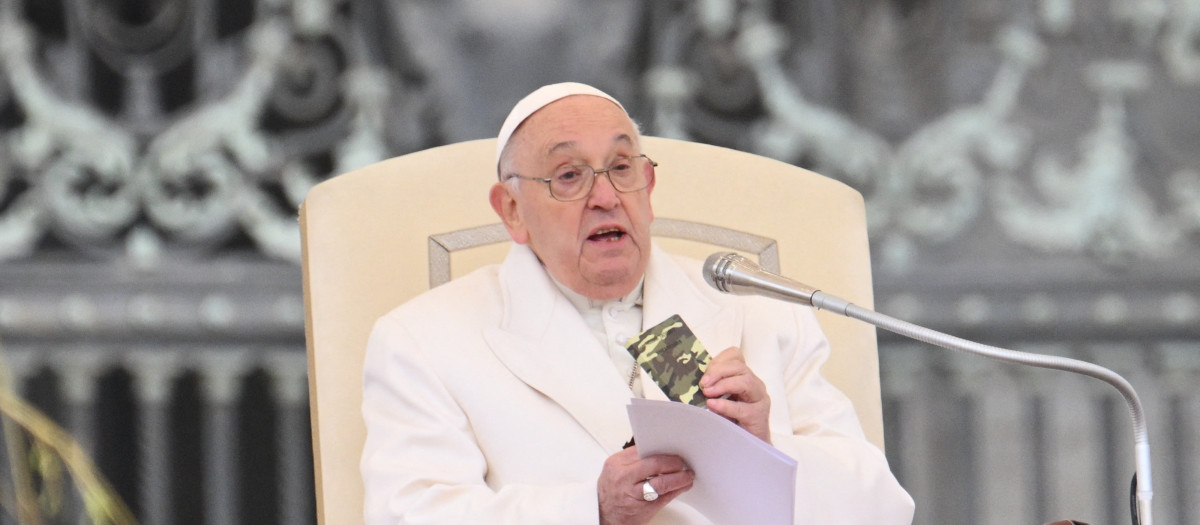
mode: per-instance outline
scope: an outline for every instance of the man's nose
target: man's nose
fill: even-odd
[[[593,184],[588,196],[588,203],[592,206],[604,208],[610,208],[616,205],[620,202],[617,192],[607,170],[598,172],[594,175]]]

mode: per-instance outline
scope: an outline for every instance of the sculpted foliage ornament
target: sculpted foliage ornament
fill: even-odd
[[[1197,229],[1195,206],[1180,198],[1200,187],[1194,167],[1182,167],[1169,176],[1173,190],[1161,196],[1138,183],[1150,174],[1126,108],[1130,97],[1191,89],[1194,102],[1196,49],[1178,46],[1180,37],[1200,33],[1200,10],[1189,8],[1194,2],[1138,2],[1111,8],[1062,0],[1039,1],[1036,24],[1005,22],[997,26],[992,50],[991,81],[977,103],[955,107],[932,120],[914,123],[906,138],[889,140],[880,132],[857,122],[861,118],[805,97],[797,74],[784,64],[800,64],[814,52],[796,42],[809,37],[773,20],[769,3],[714,0],[693,5],[699,42],[723,47],[752,73],[755,82],[737,84],[756,93],[739,95],[743,99],[761,98],[761,108],[744,110],[743,118],[752,115],[746,148],[838,178],[865,193],[873,242],[879,245],[883,266],[902,272],[914,265],[919,247],[958,241],[981,220],[993,221],[1007,241],[1050,254],[1087,254],[1105,263],[1120,263],[1131,258],[1156,259],[1177,255],[1185,247],[1180,242]],[[1078,161],[1070,166],[1045,138],[1040,119],[1070,119],[1070,115],[1031,115],[1026,96],[1041,94],[1050,67],[1056,76],[1083,76],[1095,99],[1095,127],[1076,142]],[[678,55],[674,62],[659,64],[648,77],[656,104],[656,121],[674,137],[697,140],[706,130],[689,101],[709,82],[704,67],[689,67],[688,59]],[[895,12],[866,17],[862,25],[880,25],[864,32],[883,36],[863,46],[867,64],[896,65],[898,49],[911,43],[896,35]],[[1126,28],[1143,60],[1115,60],[1105,55]],[[1064,60],[1062,50],[1073,39],[1092,44]],[[1088,16],[1106,16],[1102,30],[1081,25],[1085,9]],[[912,86],[875,86],[886,93]],[[933,88],[941,78],[924,78],[919,81]],[[1162,59],[1165,71],[1146,64]],[[975,4],[968,1],[961,9],[969,12]]]
[[[997,232],[1007,243],[1052,255],[1082,255],[1110,262],[1178,256],[1199,228],[1193,192],[1200,162],[1190,141],[1200,80],[1200,9],[1193,0],[1154,0],[1120,3],[1036,0],[1031,11],[980,1],[907,3],[820,3],[718,0],[682,3],[683,16],[666,4],[615,3],[605,8],[562,0],[533,7],[522,2],[348,3],[341,0],[136,2],[145,15],[138,20],[104,2],[61,9],[88,9],[77,24],[51,23],[15,0],[2,0],[0,18],[0,260],[27,257],[51,238],[102,258],[124,258],[146,267],[173,252],[196,253],[247,244],[266,257],[295,261],[300,256],[293,210],[315,181],[402,152],[433,145],[442,132],[483,129],[480,98],[516,89],[528,72],[598,76],[651,116],[645,133],[722,144],[809,167],[858,188],[867,199],[872,237],[884,266],[901,271],[914,265],[923,249],[966,240],[978,227]],[[575,11],[620,28],[601,37],[585,37],[562,29]],[[515,60],[537,43],[554,42],[560,64],[492,65],[493,60]],[[513,24],[495,25],[491,14],[509,9],[522,14]],[[473,85],[483,70],[490,84]]]
[[[0,10],[0,100],[14,117],[0,121],[4,152],[0,166],[0,260],[28,256],[49,235],[96,256],[126,258],[136,266],[152,267],[167,250],[214,250],[245,235],[261,254],[295,262],[300,256],[295,210],[309,187],[322,177],[388,157],[383,128],[390,78],[351,56],[349,44],[332,30],[338,21],[329,2],[296,2],[286,6],[265,2],[241,9],[210,3],[165,2],[145,8],[153,15],[133,22],[107,4],[92,5],[95,17],[80,17],[80,28],[69,24],[61,36],[20,15],[15,2],[7,1]]]

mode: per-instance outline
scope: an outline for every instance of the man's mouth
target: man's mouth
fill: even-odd
[[[603,242],[615,242],[621,240],[626,233],[625,232],[615,228],[605,228],[599,230],[586,238],[590,241]]]

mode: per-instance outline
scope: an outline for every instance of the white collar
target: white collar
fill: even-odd
[[[589,298],[575,291],[557,280],[548,271],[546,272],[554,284],[572,304],[576,309],[582,313],[590,310],[593,311],[600,310],[605,306],[611,304],[619,304],[625,306],[640,306],[642,303],[642,298],[643,286],[645,278],[643,276],[633,290],[625,296],[614,300],[601,300]]]

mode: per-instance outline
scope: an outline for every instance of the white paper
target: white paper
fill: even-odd
[[[796,461],[728,420],[705,409],[677,402],[633,398],[627,409],[640,457],[659,454],[679,455],[696,474],[693,487],[678,498],[699,511],[715,523],[723,525],[762,525],[791,524],[794,517]]]

